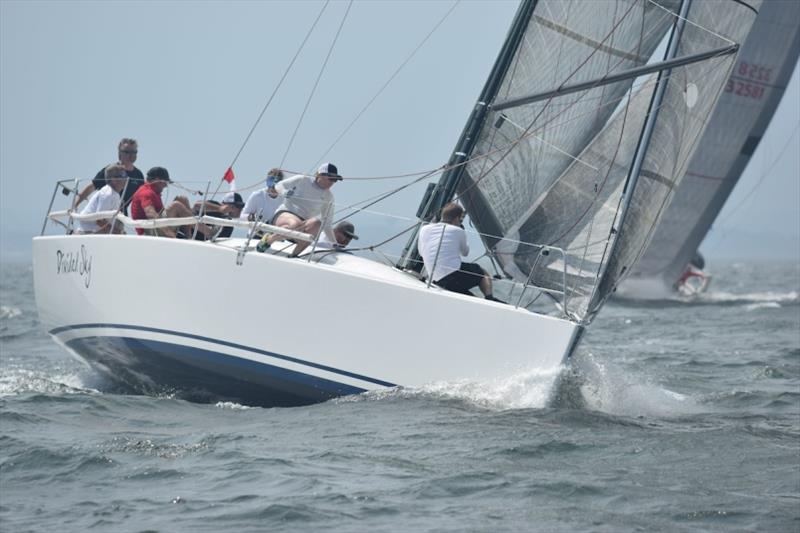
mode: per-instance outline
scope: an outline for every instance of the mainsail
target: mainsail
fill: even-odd
[[[793,0],[771,0],[763,4],[750,33],[739,52],[736,64],[684,179],[664,215],[645,253],[637,264],[632,278],[661,281],[667,289],[673,286],[697,252],[699,246],[724,204],[759,143],[781,99],[800,54],[800,2]]]
[[[690,158],[731,72],[738,43],[744,41],[760,1],[620,0],[539,0],[533,9],[496,93],[485,104],[487,109],[467,153],[462,154],[466,162],[457,183],[459,198],[465,205],[486,246],[507,275],[551,292],[562,293],[567,313],[579,322],[587,323],[642,253],[662,212],[684,174]],[[669,32],[669,41],[664,59],[655,61],[650,58]],[[520,11],[531,5],[525,1]]]

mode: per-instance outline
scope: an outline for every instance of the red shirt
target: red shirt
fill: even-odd
[[[131,215],[134,220],[148,218],[145,212],[145,207],[152,206],[158,214],[163,210],[163,205],[160,194],[154,191],[152,187],[152,183],[145,183],[136,191],[131,200]],[[140,228],[136,228],[136,232],[140,235],[144,234],[144,230]]]

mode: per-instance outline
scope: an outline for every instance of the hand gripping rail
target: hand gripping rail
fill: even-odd
[[[48,218],[59,223],[61,218],[70,218],[81,221],[89,221],[115,219],[128,227],[144,229],[152,229],[164,227],[172,227],[188,225],[193,225],[199,222],[210,225],[240,228],[277,234],[287,238],[313,242],[315,238],[309,234],[275,226],[261,222],[218,218],[207,215],[200,217],[166,218],[139,220],[135,220],[116,211],[106,211],[82,215],[69,210],[49,212]]]

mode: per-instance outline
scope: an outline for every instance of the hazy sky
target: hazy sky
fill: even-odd
[[[15,1],[0,0],[0,250],[3,260],[28,258],[31,236],[38,234],[57,179],[88,179],[115,158],[118,139],[131,136],[139,141],[138,167],[144,171],[155,165],[166,166],[176,181],[216,182],[230,163],[322,6],[322,2]],[[517,6],[517,1],[461,2],[327,158],[347,177],[394,176],[433,169],[446,162],[495,58]],[[353,3],[319,86],[282,166],[307,172],[449,9],[454,2],[357,2]],[[797,177],[800,166],[800,74],[795,70],[789,89],[768,132],[703,249],[709,255],[748,256],[772,253],[800,255],[800,182]],[[234,168],[239,189],[261,182],[268,168],[279,165],[349,3],[332,2]],[[385,219],[363,214],[354,219],[362,236],[372,239],[405,227],[413,216],[425,185],[419,185],[374,208],[398,218]],[[408,179],[367,181],[350,179],[334,186],[337,203],[344,206],[406,183]],[[776,160],[788,140],[789,148]],[[754,193],[741,202],[759,181]]]

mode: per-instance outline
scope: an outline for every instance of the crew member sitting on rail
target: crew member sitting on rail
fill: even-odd
[[[120,192],[124,189],[127,176],[124,168],[120,163],[108,165],[104,171],[104,180],[106,184],[92,194],[86,206],[81,210],[80,214],[85,215],[108,211],[119,211],[121,200]],[[111,219],[101,219],[97,220],[79,220],[76,233],[81,234],[110,233],[123,233],[122,225]]]
[[[492,281],[488,273],[476,263],[463,263],[460,256],[467,256],[469,252],[465,231],[462,226],[465,211],[459,204],[452,202],[445,205],[441,211],[440,222],[426,225],[420,231],[418,241],[418,250],[423,260],[426,270],[433,281],[442,288],[458,293],[471,295],[470,289],[478,285],[486,300],[502,302],[492,295]]]
[[[283,201],[279,198],[270,196],[269,189],[274,188],[276,184],[282,181],[284,176],[282,171],[278,168],[273,168],[268,172],[266,180],[266,187],[254,191],[248,198],[241,212],[241,218],[250,221],[259,220],[267,223],[271,222],[276,211]]]
[[[192,217],[193,213],[189,207],[189,200],[184,196],[177,196],[173,202],[165,209],[161,199],[161,194],[171,181],[167,169],[160,167],[153,167],[147,173],[146,183],[137,190],[131,201],[131,215],[134,220],[155,219],[164,217],[177,218]],[[170,237],[177,237],[177,229],[170,227],[163,227],[152,230],[146,230],[136,227],[136,232],[140,235],[146,234]],[[211,235],[212,229],[200,223],[197,229],[205,235]],[[194,230],[194,225],[182,226],[183,235],[190,235]]]
[[[224,219],[239,219],[244,205],[241,195],[235,192],[229,192],[223,196],[221,202],[210,200],[204,202],[196,202],[193,207],[194,214],[198,216],[201,214],[201,209],[203,215]],[[226,238],[231,236],[233,231],[233,227],[227,226],[217,226],[210,236],[205,236],[202,232],[198,231],[195,240],[212,240],[218,238]]]
[[[123,166],[127,176],[127,182],[124,186],[123,191],[123,211],[127,214],[127,207],[137,189],[145,182],[142,172],[133,165],[137,158],[138,150],[138,144],[135,139],[127,138],[123,138],[118,145],[118,164]],[[77,208],[92,192],[100,189],[107,184],[104,173],[107,167],[105,167],[96,174],[91,183],[86,186],[78,195],[74,201],[73,208]]]
[[[275,198],[279,195],[283,196],[283,201],[276,212],[272,221],[273,225],[309,234],[314,237],[322,230],[330,241],[334,243],[335,239],[331,226],[334,204],[334,198],[330,188],[338,181],[343,179],[338,173],[337,167],[329,162],[320,166],[315,176],[296,175],[277,184],[268,190],[269,197]],[[298,256],[310,243],[305,241],[299,241],[291,255]],[[285,238],[278,234],[272,234],[265,237],[262,241],[269,245],[276,241]]]
[[[359,238],[355,233],[354,224],[346,220],[338,223],[333,229],[335,239],[335,243],[328,240],[326,235],[321,235],[317,243],[317,248],[329,249],[343,249],[347,247],[353,239],[357,240]]]

